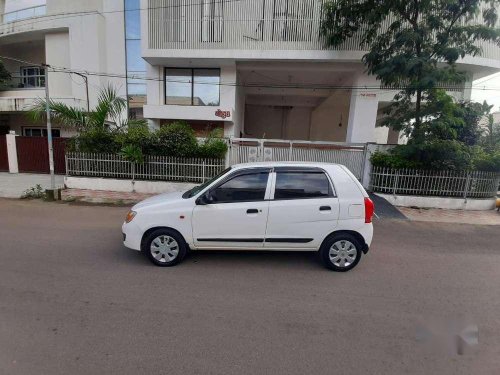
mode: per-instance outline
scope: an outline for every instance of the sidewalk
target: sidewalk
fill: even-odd
[[[71,189],[62,190],[62,201],[73,201],[89,203],[99,203],[119,205],[132,205],[156,194],[147,194],[127,192],[102,191],[98,190]]]
[[[424,209],[401,207],[397,207],[409,220],[414,221],[436,222],[449,223],[473,224],[476,225],[500,225],[500,213],[496,210],[483,211],[461,210],[429,209]]]
[[[0,197],[9,198],[20,198],[24,192],[26,190],[39,184],[45,189],[50,187],[50,174],[35,174],[25,173],[13,174],[6,172],[0,172]],[[56,175],[55,177],[56,187],[61,187],[64,183],[64,175]]]

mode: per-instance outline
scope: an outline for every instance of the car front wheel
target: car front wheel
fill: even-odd
[[[354,236],[347,233],[343,234],[335,234],[326,239],[320,250],[320,255],[323,262],[327,268],[339,272],[345,272],[350,270],[356,266],[361,259],[362,251],[362,246],[359,240]]]
[[[166,267],[175,265],[182,261],[186,253],[186,249],[187,247],[183,238],[177,232],[167,229],[157,229],[150,233],[143,242],[142,250],[155,265]]]

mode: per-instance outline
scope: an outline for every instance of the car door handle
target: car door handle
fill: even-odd
[[[322,206],[318,209],[321,211],[331,211],[331,207],[329,206]]]
[[[259,212],[258,209],[247,209],[246,213],[249,214],[257,214]]]

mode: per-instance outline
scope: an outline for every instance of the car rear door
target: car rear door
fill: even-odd
[[[195,206],[192,219],[194,241],[196,248],[215,248],[219,249],[228,248],[262,248],[264,240],[269,203],[270,187],[270,168],[250,168],[237,171],[226,178],[215,187],[210,190],[210,196],[214,201],[209,204]]]
[[[319,168],[292,167],[280,167],[274,169],[272,176],[272,183],[269,207],[269,212],[264,247],[271,249],[317,249],[325,237],[334,230],[337,225],[339,213],[339,203],[329,177],[326,172]]]

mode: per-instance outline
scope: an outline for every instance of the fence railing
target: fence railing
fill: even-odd
[[[225,167],[225,159],[182,158],[161,156],[146,156],[143,163],[136,163],[128,161],[119,155],[113,154],[69,152],[66,155],[66,172],[68,176],[106,177],[111,178],[142,180],[151,180],[189,182],[203,182],[221,172]]]
[[[170,0],[148,0],[147,5],[148,20],[147,37],[149,49],[212,49],[247,50],[325,50],[329,49],[366,52],[367,48],[364,44],[360,33],[356,33],[337,47],[328,46],[321,30],[325,0],[276,0],[272,1],[260,0],[240,0],[236,1],[224,0],[200,2],[194,4],[192,0],[177,0],[175,6],[166,6]],[[476,41],[476,45],[482,48],[482,57],[500,59],[500,49],[495,43]],[[488,2],[484,2],[475,18],[467,21],[469,25],[484,24],[482,10],[490,6]],[[395,20],[393,15],[380,26],[385,30]],[[210,6],[200,6],[205,3]]]
[[[42,16],[46,14],[46,5],[39,5],[37,6],[29,7],[10,12],[5,13],[0,15],[0,19],[2,23],[6,23],[11,22]]]
[[[396,169],[381,167],[373,167],[371,172],[370,185],[371,190],[375,192],[398,195],[410,195],[431,196],[473,198],[490,198],[496,196],[500,178],[500,173],[477,171],[440,171],[409,169]]]
[[[366,144],[356,143],[327,142],[315,141],[296,141],[272,139],[233,138],[230,142],[229,156],[230,164],[265,161],[300,161],[317,162],[336,163],[345,165],[359,180],[362,177],[364,168],[366,149]]]

